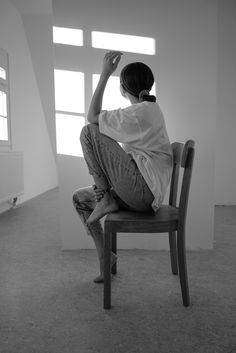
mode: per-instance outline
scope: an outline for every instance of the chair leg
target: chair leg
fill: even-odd
[[[110,309],[111,307],[111,255],[111,233],[105,229],[107,228],[105,226],[104,237],[104,309]]]
[[[116,254],[117,254],[117,235],[116,233],[112,233],[112,252]],[[117,263],[115,263],[112,267],[111,272],[113,273],[111,274],[116,274],[117,272]]]
[[[187,268],[186,261],[185,239],[185,234],[184,230],[182,231],[179,230],[177,233],[177,240],[178,260],[179,272],[180,280],[182,295],[183,305],[187,307],[188,306],[190,305],[189,289],[188,284]]]
[[[169,232],[169,242],[170,252],[171,266],[172,272],[175,276],[176,275],[178,274],[178,270],[177,253],[176,234],[176,232],[175,231],[173,232]]]

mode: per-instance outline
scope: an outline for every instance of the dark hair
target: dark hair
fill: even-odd
[[[149,91],[150,91],[153,85],[154,81],[154,77],[152,72],[150,68],[145,64],[141,62],[135,62],[127,65],[122,69],[120,76],[120,81],[122,86],[124,90],[136,97],[141,101],[147,101],[154,102],[156,101],[156,97],[152,95],[149,95]]]

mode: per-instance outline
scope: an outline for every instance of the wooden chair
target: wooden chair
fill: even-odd
[[[169,205],[161,205],[157,212],[144,213],[125,211],[122,210],[116,213],[112,213],[107,216],[104,222],[104,309],[111,309],[111,272],[115,275],[117,271],[116,264],[111,269],[110,256],[111,250],[117,254],[117,232],[130,233],[169,233],[170,256],[172,273],[176,275],[179,273],[183,304],[185,306],[189,306],[190,302],[187,273],[185,243],[185,229],[187,209],[189,193],[194,155],[194,146],[195,144],[193,140],[189,140],[184,144],[176,142],[172,144],[173,154],[173,171],[170,186]],[[180,166],[183,168],[183,174],[178,207],[177,203]]]

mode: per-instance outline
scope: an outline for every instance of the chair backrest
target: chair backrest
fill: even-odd
[[[190,183],[191,183],[192,169],[194,157],[194,151],[195,153],[194,147],[195,143],[193,140],[189,140],[184,144],[177,142],[172,143],[173,159],[173,169],[170,187],[169,204],[173,206],[177,206],[178,187],[180,167],[184,168],[179,203],[180,215],[185,222],[187,204],[188,202]]]
[[[184,143],[175,142],[170,146],[172,146],[173,158],[173,168],[170,186],[169,201],[169,205],[176,206],[177,200],[178,189],[179,175],[180,168],[182,159],[182,155],[184,147]]]

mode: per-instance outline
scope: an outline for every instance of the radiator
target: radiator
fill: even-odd
[[[1,152],[0,155],[0,204],[11,200],[24,193],[24,188],[23,165],[23,154],[20,152]]]

